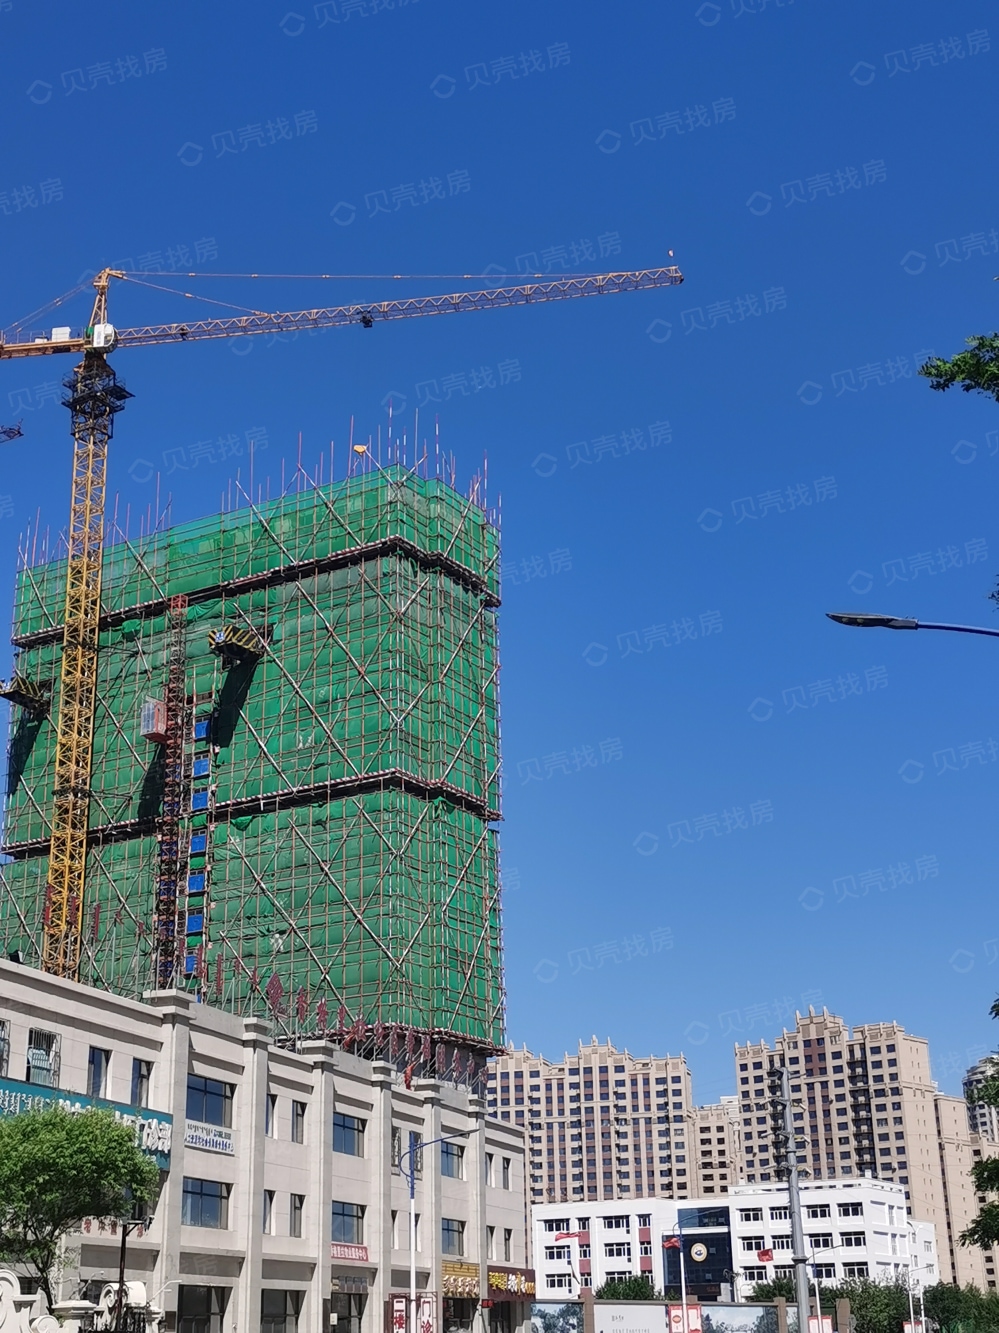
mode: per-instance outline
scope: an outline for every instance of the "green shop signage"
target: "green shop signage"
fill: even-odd
[[[37,1085],[28,1085],[12,1080],[0,1078],[0,1116],[15,1115],[34,1110],[43,1110],[55,1104],[72,1113],[78,1113],[91,1109],[111,1109],[118,1121],[134,1129],[136,1145],[151,1155],[161,1169],[169,1169],[173,1125],[171,1116],[166,1113],[126,1106],[101,1099],[91,1098]]]

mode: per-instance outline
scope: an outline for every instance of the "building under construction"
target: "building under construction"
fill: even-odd
[[[449,483],[398,464],[382,469],[371,471],[133,539],[118,531],[105,549],[80,980],[127,996],[174,984],[239,1013],[266,1012],[285,1036],[325,1033],[360,1052],[463,1078],[503,1039],[501,931],[495,830],[499,801],[498,654],[498,530],[475,490],[465,498]],[[14,619],[15,675],[6,692],[12,712],[0,909],[0,942],[37,966],[45,923],[66,561],[25,559],[18,576]]]

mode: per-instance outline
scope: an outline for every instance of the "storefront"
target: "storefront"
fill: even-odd
[[[331,1247],[332,1270],[331,1276],[330,1314],[337,1317],[336,1328],[338,1333],[361,1333],[363,1316],[368,1302],[369,1286],[375,1274],[363,1267],[368,1261],[367,1246],[332,1242]],[[352,1264],[348,1268],[343,1261]]]
[[[487,1273],[488,1289],[486,1300],[488,1307],[488,1325],[490,1333],[511,1333],[525,1321],[536,1293],[535,1270],[490,1265]]]

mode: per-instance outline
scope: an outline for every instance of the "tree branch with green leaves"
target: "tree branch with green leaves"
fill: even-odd
[[[36,1275],[51,1309],[53,1302],[52,1284],[62,1240],[88,1217],[125,1221],[156,1198],[160,1174],[154,1161],[135,1144],[135,1130],[117,1120],[111,1110],[95,1109],[74,1114],[56,1105],[48,1108],[0,1118],[0,1260],[25,1265]]]
[[[931,388],[938,391],[944,391],[958,384],[964,392],[981,392],[999,401],[999,332],[986,335],[975,335],[965,341],[969,350],[957,353],[949,360],[937,357],[930,358],[920,368],[918,374],[930,380]]]

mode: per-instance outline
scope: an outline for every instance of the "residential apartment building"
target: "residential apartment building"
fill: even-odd
[[[806,1140],[805,1165],[813,1182],[865,1177],[895,1182],[901,1186],[911,1215],[934,1223],[940,1240],[940,1273],[944,1281],[987,1285],[989,1277],[979,1252],[960,1245],[959,1236],[978,1210],[968,1173],[974,1149],[964,1100],[941,1094],[932,1078],[927,1040],[909,1034],[897,1023],[875,1023],[849,1027],[841,1017],[811,1008],[769,1045],[766,1041],[735,1046],[735,1060],[741,1125],[737,1176],[748,1184],[765,1184],[777,1180],[766,1096],[766,1070],[774,1062],[788,1066],[792,1098],[800,1099],[793,1115]]]
[[[678,1249],[663,1249],[663,1239],[681,1235],[686,1279],[692,1297],[704,1301],[749,1298],[753,1284],[790,1274],[791,1237],[786,1186],[733,1186],[725,1199],[699,1197],[688,1200],[621,1200],[576,1212],[556,1203],[534,1207],[534,1249],[539,1299],[578,1296],[580,1290],[625,1277],[645,1275],[660,1289],[680,1288]],[[810,1275],[829,1285],[849,1277],[885,1278],[907,1272],[917,1288],[940,1280],[934,1225],[909,1218],[903,1188],[894,1183],[865,1178],[849,1181],[808,1183],[801,1188]]]
[[[69,982],[10,962],[0,962],[0,1114],[16,1114],[40,1100],[113,1107],[162,1166],[163,1184],[150,1227],[128,1238],[126,1279],[144,1283],[150,1298],[166,1311],[163,1328],[188,1333],[325,1330],[336,1313],[339,1333],[380,1333],[405,1308],[409,1282],[408,1186],[401,1169],[411,1149],[416,1157],[417,1273],[422,1318],[436,1330],[470,1329],[485,1301],[489,1333],[515,1333],[526,1326],[533,1292],[523,1129],[487,1116],[484,1100],[467,1087],[439,1079],[411,1078],[387,1061],[365,1060],[317,1039],[276,1045],[266,1021],[213,1009],[186,992],[160,991],[137,1001]],[[95,1220],[74,1238],[61,1284],[64,1296],[117,1278],[120,1237]]]
[[[741,1130],[738,1098],[734,1096],[722,1096],[718,1103],[694,1108],[690,1152],[692,1157],[696,1150],[696,1193],[701,1195],[726,1194],[738,1179],[740,1156]]]
[[[973,1093],[982,1086],[986,1079],[998,1072],[995,1057],[988,1057],[976,1063],[968,1070],[963,1079],[963,1090],[968,1106],[968,1114],[971,1131],[979,1136],[986,1144],[999,1144],[999,1108],[973,1101]]]
[[[487,1106],[489,1115],[527,1130],[530,1203],[649,1197],[687,1198],[700,1187],[698,1148],[701,1128],[712,1131],[711,1185],[728,1184],[730,1152],[729,1112],[693,1106],[691,1078],[684,1056],[636,1057],[594,1037],[588,1044],[579,1043],[578,1051],[555,1062],[512,1047],[492,1062],[487,1071]]]

